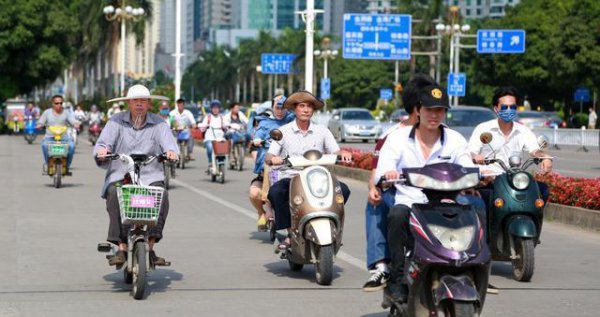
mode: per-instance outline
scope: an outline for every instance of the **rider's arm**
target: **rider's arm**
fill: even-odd
[[[331,131],[323,127],[324,133],[324,147],[325,153],[333,153],[340,154],[340,148],[332,134]]]
[[[160,145],[162,152],[171,152],[176,153],[179,157],[179,148],[173,134],[166,123],[165,124],[161,124],[156,125],[158,130],[156,136],[156,142]]]
[[[191,125],[191,127],[195,127],[196,125],[196,121],[192,113],[188,109],[187,114],[188,120],[190,121]]]
[[[75,116],[73,112],[67,114],[67,120],[70,125],[74,127],[77,127],[79,125],[79,121],[75,118]]]
[[[114,149],[114,146],[119,135],[119,131],[120,127],[119,124],[113,121],[109,120],[105,127],[102,131],[94,147],[93,152],[95,158],[101,149],[106,149],[109,153],[113,153]],[[102,168],[107,169],[108,165],[101,162],[97,160],[97,165]]]
[[[43,113],[40,117],[37,122],[36,128],[38,128],[39,129],[44,127],[46,123],[47,119],[47,112],[43,112]]]
[[[400,140],[400,129],[391,133],[387,138],[387,140],[384,144],[379,153],[379,157],[378,164],[375,174],[375,181],[379,180],[386,172],[395,171],[399,171],[399,163],[402,158],[402,140]]]

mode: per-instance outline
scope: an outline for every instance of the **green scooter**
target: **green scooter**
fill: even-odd
[[[487,220],[488,234],[488,242],[493,261],[512,261],[513,277],[516,281],[527,282],[533,277],[535,260],[534,248],[539,244],[543,221],[543,208],[545,203],[542,197],[537,183],[532,175],[526,170],[533,164],[539,164],[542,160],[550,157],[531,157],[521,164],[521,156],[516,155],[509,157],[509,167],[501,160],[494,157],[484,159],[485,164],[498,163],[505,172],[496,176],[492,184],[493,191],[490,196],[490,201],[485,203],[489,206]],[[492,139],[491,133],[485,132],[480,137],[483,144],[489,144]],[[547,147],[548,142],[545,137],[541,137],[537,139],[541,149]]]

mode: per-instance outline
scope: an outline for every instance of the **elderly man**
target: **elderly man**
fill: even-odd
[[[117,194],[115,185],[123,180],[125,167],[121,161],[108,161],[103,159],[108,153],[156,155],[165,152],[168,160],[178,160],[178,149],[177,144],[168,126],[160,116],[149,112],[151,105],[150,99],[159,99],[166,100],[166,97],[150,95],[149,89],[141,85],[135,85],[129,88],[127,96],[113,99],[108,102],[125,100],[130,110],[113,115],[103,130],[94,148],[94,152],[99,166],[107,170],[105,181],[102,192],[102,197],[106,199],[106,205],[110,220],[107,241],[119,245],[119,250],[114,257],[109,259],[109,265],[121,265],[126,262],[127,238],[127,226],[121,224]],[[168,192],[165,191],[157,225],[149,231],[149,256],[154,265],[166,265],[165,259],[158,257],[153,249],[154,244],[162,238],[162,233],[168,212],[169,205]],[[162,164],[156,160],[144,167],[140,177],[141,182],[148,185],[164,187],[164,173]]]
[[[315,110],[321,109],[324,105],[322,101],[307,91],[298,91],[287,98],[284,103],[284,108],[295,112],[296,120],[280,127],[284,137],[281,141],[272,143],[265,158],[265,162],[271,162],[274,166],[283,164],[283,156],[295,157],[302,156],[307,150],[318,150],[326,154],[340,154],[344,162],[350,162],[352,157],[349,152],[341,150],[327,127],[311,123],[311,118]],[[289,229],[291,225],[291,217],[289,209],[289,188],[291,177],[298,171],[289,171],[281,177],[285,177],[273,184],[268,193],[268,198],[275,211],[276,230]],[[344,183],[340,182],[345,203],[351,192]],[[290,246],[289,235],[279,246],[282,251]]]

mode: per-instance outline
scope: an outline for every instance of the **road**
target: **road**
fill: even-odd
[[[120,314],[131,316],[317,316],[354,316],[383,317],[387,315],[379,306],[382,293],[363,293],[360,288],[368,276],[364,266],[365,256],[364,207],[366,199],[365,184],[352,180],[345,180],[353,193],[347,206],[343,251],[336,260],[334,281],[331,287],[318,286],[314,281],[313,267],[307,267],[300,273],[291,273],[286,263],[278,259],[266,234],[255,232],[255,216],[246,197],[250,172],[228,172],[226,185],[212,183],[202,172],[205,168],[203,151],[197,148],[202,156],[178,176],[170,193],[171,207],[163,238],[156,251],[174,263],[171,267],[156,270],[150,274],[149,292],[145,300],[135,301],[128,295],[129,287],[122,282],[122,273],[108,266],[103,254],[96,251],[96,244],[106,238],[108,217],[99,195],[104,175],[91,160],[91,146],[82,140],[77,149],[72,176],[64,180],[64,188],[54,189],[48,176],[41,176],[42,161],[38,139],[34,145],[27,145],[22,137],[0,136],[0,177],[4,184],[1,196],[0,242],[2,253],[0,260],[0,316],[113,316]],[[600,234],[582,231],[555,223],[545,223],[542,238],[543,243],[536,249],[536,271],[531,284],[512,281],[508,264],[494,263],[490,282],[501,290],[498,295],[489,295],[482,316],[599,316],[600,309]]]
[[[560,146],[560,149],[555,149],[551,148],[547,150],[554,159],[554,170],[562,175],[574,177],[596,178],[600,176],[600,155],[597,147],[590,147],[587,152],[580,150],[578,146]],[[373,151],[374,147],[374,143],[350,142],[345,142],[340,146],[359,149],[365,151]]]

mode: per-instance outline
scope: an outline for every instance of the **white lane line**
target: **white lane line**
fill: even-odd
[[[211,193],[194,187],[187,183],[177,179],[173,179],[170,181],[183,187],[212,201],[227,207],[239,213],[252,219],[256,219],[256,212],[250,210],[236,204],[232,203],[228,201],[215,196]],[[363,261],[343,251],[339,251],[336,256],[340,259],[357,268],[366,271],[366,263]]]

